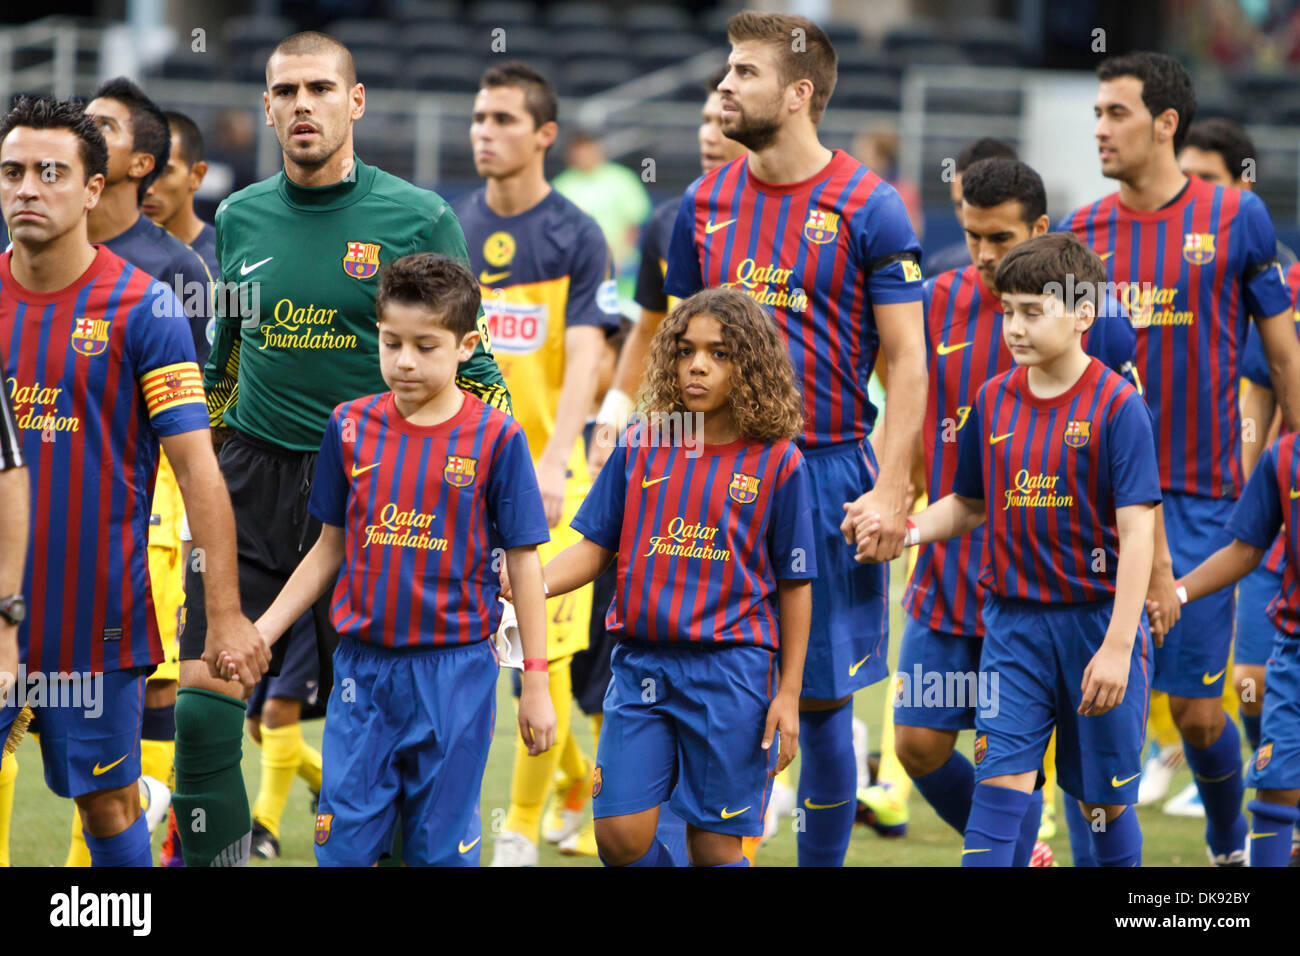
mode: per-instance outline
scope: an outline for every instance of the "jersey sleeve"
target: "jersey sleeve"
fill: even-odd
[[[349,483],[343,462],[341,418],[341,408],[335,410],[326,424],[324,435],[317,459],[309,502],[309,513],[324,524],[340,527],[345,525]]]
[[[873,195],[853,217],[851,226],[859,260],[867,278],[867,287],[872,303],[878,305],[920,301],[922,297],[921,249],[901,197],[891,186],[882,182]]]
[[[208,428],[208,415],[201,374],[194,357],[194,347],[181,305],[169,288],[155,281],[128,317],[125,347],[126,360],[142,391],[151,426],[157,435],[164,436]]]
[[[1144,503],[1157,503],[1161,501],[1161,494],[1154,438],[1150,415],[1143,399],[1135,393],[1130,393],[1123,399],[1106,424],[1110,475],[1114,504],[1116,508]]]
[[[815,554],[816,544],[812,519],[811,496],[807,464],[798,449],[792,444],[789,449],[787,462],[783,464],[772,499],[772,510],[767,538],[767,546],[774,576],[778,580],[814,579],[817,575]]]
[[[571,526],[586,538],[608,550],[618,552],[626,499],[628,454],[629,442],[623,440],[614,448],[572,521]]]
[[[1240,372],[1242,377],[1257,385],[1267,388],[1272,389],[1271,375],[1257,326],[1252,322],[1248,329],[1246,346],[1243,351],[1240,366]]]
[[[962,497],[981,500],[986,498],[982,460],[983,436],[982,417],[983,387],[981,393],[972,404],[965,424],[958,433],[958,447],[957,468],[954,476],[953,491]]]
[[[548,525],[526,439],[522,428],[512,420],[507,430],[499,440],[499,447],[492,460],[486,491],[486,506],[497,546],[507,549],[537,545],[549,541]]]
[[[668,298],[665,292],[665,277],[663,264],[667,257],[667,251],[661,247],[660,216],[656,213],[642,233],[640,240],[640,258],[633,299],[644,310],[660,313],[668,311]]]
[[[242,301],[242,294],[222,294],[216,299],[213,341],[203,368],[203,380],[210,426],[215,428],[222,425],[225,412],[235,404],[237,395],[240,337],[239,315],[228,315],[231,305]],[[224,204],[217,209],[214,225],[217,256],[222,289],[237,290],[237,271],[223,250],[223,241],[227,208]]]
[[[608,334],[618,329],[619,310],[617,284],[612,275],[610,253],[604,236],[595,222],[584,218],[573,247],[575,255],[570,267],[570,283],[565,315],[565,327],[596,326]]]
[[[685,298],[702,289],[704,285],[694,233],[695,207],[695,196],[697,184],[686,191],[679,208],[674,223],[667,255],[667,265],[663,288],[664,294]]]
[[[1142,394],[1143,390],[1136,368],[1136,334],[1129,322],[1118,313],[1110,310],[1118,305],[1117,300],[1101,304],[1097,318],[1089,331],[1085,349],[1087,353],[1099,359],[1109,368],[1122,377]]]
[[[1291,309],[1291,297],[1282,268],[1276,259],[1277,239],[1270,216],[1262,201],[1254,193],[1242,192],[1241,205],[1237,218],[1243,225],[1243,299],[1251,316],[1266,318]]]
[[[187,318],[195,348],[197,363],[201,369],[206,365],[210,351],[206,333],[207,322],[212,312],[212,278],[200,255],[189,246],[185,246],[182,252],[178,252],[171,266],[172,274],[179,278],[184,295],[182,304]]]
[[[1279,442],[1275,441],[1263,453],[1225,525],[1226,532],[1235,539],[1262,550],[1269,550],[1283,525],[1281,497],[1277,479],[1277,461]]]

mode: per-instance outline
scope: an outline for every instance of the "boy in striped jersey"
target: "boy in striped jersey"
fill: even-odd
[[[986,521],[981,676],[993,689],[989,705],[976,713],[976,785],[966,826],[963,866],[1009,866],[1053,726],[1059,737],[1056,760],[1060,783],[1093,821],[1093,854],[1102,866],[1139,865],[1142,838],[1134,810],[1149,683],[1149,634],[1143,608],[1153,549],[1154,505],[1159,499],[1150,417],[1137,390],[1082,349],[1081,337],[1092,326],[1105,273],[1100,260],[1071,235],[1051,234],[1028,240],[1007,254],[995,276],[1004,314],[1002,334],[1017,366],[983,385],[962,431],[952,492],[917,515],[908,532],[913,544],[963,535]],[[872,560],[879,519],[868,517],[858,529],[860,559]]]

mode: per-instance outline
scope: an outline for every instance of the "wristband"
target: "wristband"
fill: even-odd
[[[1176,591],[1181,605],[1184,605],[1188,603],[1188,595],[1185,587],[1181,585],[1176,585]]]
[[[617,388],[610,388],[606,394],[596,418],[597,425],[612,425],[621,431],[626,425],[629,416],[634,407],[632,400],[627,394]]]
[[[906,523],[906,533],[904,542],[905,546],[913,546],[919,544],[919,530],[911,519],[908,519]]]
[[[546,658],[525,658],[523,662],[523,669],[525,672],[532,671],[548,671],[548,663]]]

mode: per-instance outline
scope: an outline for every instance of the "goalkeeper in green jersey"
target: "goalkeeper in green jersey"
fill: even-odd
[[[204,379],[213,426],[232,430],[218,457],[235,509],[242,611],[254,619],[267,609],[319,533],[320,523],[307,514],[310,485],[327,420],[338,403],[387,389],[380,372],[374,299],[383,265],[408,253],[428,251],[469,263],[464,235],[449,205],[438,196],[364,163],[353,152],[353,124],[365,114],[365,95],[348,48],[322,33],[306,32],[286,38],[271,52],[266,69],[265,115],[283,147],[283,172],[233,194],[220,205],[215,216],[217,253],[221,271],[215,339]],[[271,672],[252,693],[250,731],[262,744],[262,785],[251,820],[240,767],[245,694],[240,683],[219,678],[214,648],[206,647],[202,554],[194,554],[187,569],[185,619],[181,642],[181,688],[176,707],[176,816],[186,865],[244,865],[252,851],[267,857],[278,855],[278,824],[295,775],[319,790],[320,756],[303,742],[299,721],[304,703],[329,696],[329,660],[338,638],[330,624],[328,594],[275,645]],[[490,404],[509,411],[505,382],[489,350],[487,323],[479,316],[482,343],[458,371],[457,384]]]

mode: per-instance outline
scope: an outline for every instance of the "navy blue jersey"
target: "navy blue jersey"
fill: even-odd
[[[1281,590],[1268,606],[1267,612],[1279,630],[1292,637],[1300,633],[1300,585],[1296,572],[1300,554],[1300,451],[1297,447],[1298,433],[1293,432],[1278,438],[1262,455],[1228,521],[1225,530],[1234,538],[1261,549],[1269,549],[1282,531],[1285,555]]]
[[[664,291],[668,252],[675,220],[681,199],[672,199],[657,206],[642,231],[640,243],[640,264],[635,287],[634,301],[644,309],[652,312],[668,313],[677,300]]]

